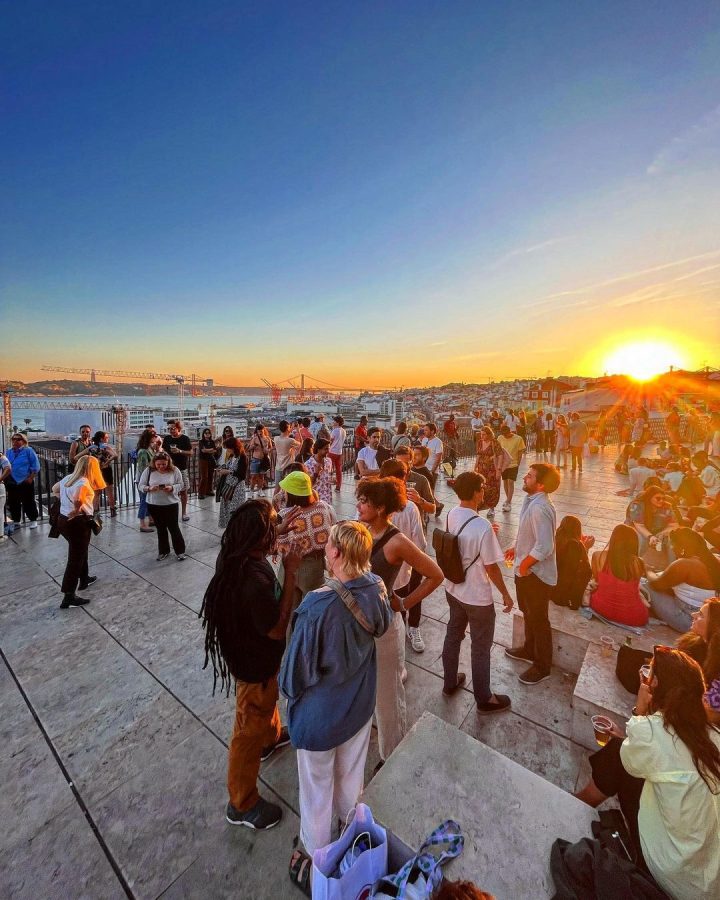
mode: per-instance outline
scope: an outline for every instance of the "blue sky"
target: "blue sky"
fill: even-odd
[[[607,348],[646,329],[677,341],[691,365],[711,361],[720,328],[720,8],[711,3],[242,3],[27,3],[6,9],[2,61],[2,325],[33,336],[6,357],[0,376],[38,377],[42,362],[127,368],[190,369],[233,383],[257,383],[261,375],[280,378],[305,370],[337,383],[412,384],[516,374],[599,370]]]

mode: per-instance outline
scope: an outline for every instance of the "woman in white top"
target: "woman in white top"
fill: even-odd
[[[147,503],[157,530],[158,546],[158,562],[170,556],[169,532],[172,541],[172,546],[178,560],[186,560],[186,545],[178,523],[179,495],[184,488],[182,474],[173,464],[169,454],[162,449],[153,458],[148,466],[143,472],[138,483],[139,490],[147,495]]]
[[[76,589],[86,590],[97,578],[88,574],[88,550],[91,537],[95,494],[106,487],[98,460],[95,456],[84,455],[78,458],[73,472],[52,487],[52,493],[60,499],[60,511],[57,528],[68,543],[68,558],[61,586],[63,594],[62,609],[86,605],[90,599],[76,596]]]
[[[703,698],[706,687],[701,667],[683,652],[659,646],[654,655],[649,685],[641,684],[634,713],[627,725],[627,735],[620,749],[621,764],[630,775],[644,780],[638,815],[638,825],[643,856],[650,872],[664,891],[675,900],[720,897],[720,729],[708,723]]]
[[[335,491],[339,492],[341,488],[342,478],[342,457],[343,449],[346,438],[346,431],[344,428],[344,418],[339,415],[332,418],[335,423],[331,433],[329,455],[335,474]]]

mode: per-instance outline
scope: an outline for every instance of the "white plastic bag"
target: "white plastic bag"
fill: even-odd
[[[313,853],[312,900],[357,900],[368,896],[375,882],[388,874],[388,850],[386,830],[376,823],[368,806],[362,803],[357,803],[352,821],[338,840]],[[358,836],[366,832],[370,837],[370,848],[359,854],[350,868],[337,878],[338,865]]]

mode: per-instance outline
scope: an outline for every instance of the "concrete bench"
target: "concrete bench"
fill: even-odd
[[[453,818],[461,825],[465,839],[464,852],[444,868],[448,878],[470,880],[500,900],[527,900],[555,895],[549,864],[551,846],[558,836],[573,842],[591,835],[591,823],[596,817],[595,811],[558,787],[426,711],[366,788],[363,798],[375,816],[409,846],[417,849],[425,838],[444,818]]]
[[[572,740],[590,749],[597,749],[591,719],[595,715],[605,715],[622,727],[630,716],[636,697],[624,689],[615,676],[617,650],[609,657],[604,657],[600,646],[590,642],[574,690],[572,702]]]
[[[678,634],[665,625],[648,625],[640,636],[614,625],[608,625],[596,618],[586,619],[577,611],[550,603],[549,615],[553,636],[553,664],[565,671],[575,674],[580,673],[587,648],[590,643],[599,644],[602,637],[606,635],[612,637],[617,647],[624,642],[629,636],[633,647],[652,650],[654,644],[674,645]],[[513,646],[523,645],[524,637],[524,617],[518,610],[513,613]]]

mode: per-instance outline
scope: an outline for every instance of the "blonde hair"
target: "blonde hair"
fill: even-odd
[[[346,572],[353,577],[358,577],[370,571],[370,560],[373,542],[372,537],[368,529],[364,524],[354,521],[347,521],[342,523],[335,524],[330,530],[330,539],[341,554]]]
[[[77,482],[81,477],[87,479],[91,487],[95,492],[103,489],[107,486],[102,475],[98,459],[94,456],[84,455],[78,458],[73,471],[66,482],[66,487],[69,487]]]

